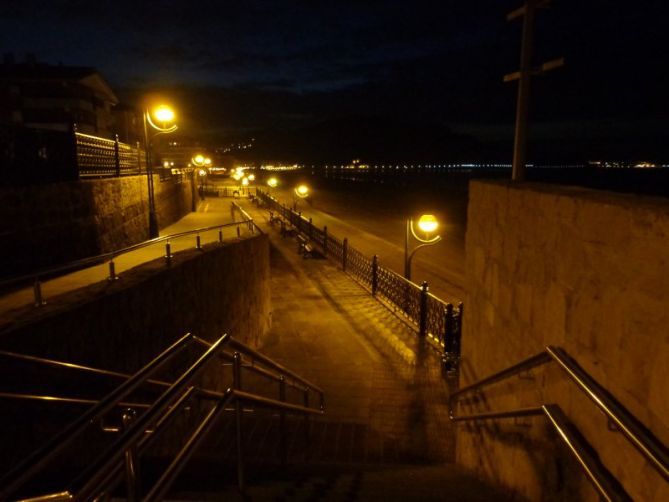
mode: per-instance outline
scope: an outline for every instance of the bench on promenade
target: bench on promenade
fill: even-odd
[[[273,226],[275,222],[281,222],[281,217],[277,215],[275,215],[273,211],[269,211],[269,224]]]
[[[304,258],[311,257],[314,250],[308,239],[301,234],[297,234],[298,254],[301,254]]]
[[[281,233],[282,237],[291,236],[295,235],[296,233],[296,228],[291,223],[284,219],[281,219]]]

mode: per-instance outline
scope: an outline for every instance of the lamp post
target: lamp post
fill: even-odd
[[[153,111],[153,119],[151,113],[148,109],[144,109],[143,120],[146,166],[148,193],[149,219],[149,237],[153,238],[157,237],[159,232],[155,206],[152,158],[151,151],[153,139],[160,134],[167,134],[176,131],[178,127],[174,124],[167,126],[168,123],[173,122],[175,115],[172,109],[165,105],[161,105]],[[157,132],[149,134],[149,127]],[[154,118],[163,125],[160,126],[155,123]]]
[[[309,189],[307,185],[301,184],[294,189],[293,194],[293,210],[297,212],[298,200],[307,198],[309,194]]]
[[[410,217],[406,222],[405,246],[404,275],[406,279],[411,280],[411,262],[414,255],[421,248],[438,243],[441,239],[440,235],[431,238],[430,235],[438,229],[438,221],[434,215],[424,214],[418,219],[418,228],[425,234],[425,238],[419,237],[416,233],[413,220]],[[419,244],[409,253],[409,244],[411,235]]]

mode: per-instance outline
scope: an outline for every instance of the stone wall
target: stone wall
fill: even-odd
[[[669,323],[669,201],[575,188],[503,182],[471,182],[466,243],[467,315],[464,323],[462,385],[466,385],[536,353],[548,344],[561,346],[651,430],[665,444],[669,444],[669,335],[666,327]],[[597,500],[593,490],[542,418],[499,421],[457,426],[457,461],[497,484],[531,500]],[[602,415],[553,363],[487,389],[476,402],[462,409],[472,411],[494,411],[552,403],[559,404],[597,451],[605,463],[635,500],[669,500],[669,486],[618,433],[611,430]]]
[[[131,176],[32,186],[0,187],[0,276],[13,276],[49,266],[103,253],[148,239],[148,193],[146,176]],[[193,193],[190,180],[185,178],[183,183],[161,182],[156,174],[154,178],[156,209],[160,229],[167,226],[187,214],[191,209]]]
[[[189,332],[212,341],[226,333],[254,347],[269,328],[270,319],[269,242],[265,234],[218,244],[205,245],[203,251],[192,250],[176,253],[169,268],[161,258],[122,273],[118,281],[100,283],[66,294],[50,298],[49,304],[38,310],[32,310],[16,322],[17,327],[0,335],[0,349],[73,362],[118,371],[134,373],[179,338]],[[36,404],[4,400],[3,416],[0,420],[0,442],[3,452],[0,456],[0,471],[26,454],[58,430],[51,430],[54,424],[42,418],[49,415],[55,422],[65,411],[64,423],[81,413],[81,409],[50,404],[44,410]],[[3,357],[0,372],[4,383],[34,394],[48,394],[51,381],[60,381],[61,372],[55,372],[51,378],[32,381],[39,373],[34,370],[18,373]],[[97,394],[93,377],[87,376],[72,390],[75,395]],[[36,406],[35,414],[40,417],[34,424],[30,420],[34,415],[25,409]],[[206,385],[221,386],[226,382],[208,379]],[[59,383],[53,393],[62,394],[63,386]]]

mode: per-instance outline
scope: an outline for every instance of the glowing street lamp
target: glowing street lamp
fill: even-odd
[[[272,188],[276,188],[278,186],[278,182],[277,178],[273,177],[270,177],[266,182],[268,186],[268,194],[271,198],[271,194]]]
[[[416,232],[414,228],[414,221],[410,218],[406,220],[405,246],[404,275],[406,279],[411,280],[411,262],[414,255],[421,248],[438,243],[441,239],[440,235],[430,236],[438,230],[439,224],[437,219],[434,215],[428,214],[424,214],[419,219],[417,224],[418,228],[425,236],[421,238]],[[420,243],[409,253],[409,246],[410,236]]]
[[[143,115],[144,137],[147,178],[148,192],[149,218],[149,234],[150,238],[154,238],[158,236],[158,225],[155,207],[155,201],[153,179],[153,171],[151,150],[152,146],[152,141],[157,135],[172,133],[178,129],[177,124],[167,125],[175,120],[175,112],[168,105],[161,105],[152,111],[144,109]],[[151,128],[152,134],[149,134],[149,125]],[[157,125],[156,121],[160,123],[161,125]]]
[[[298,200],[307,198],[309,194],[309,189],[307,185],[302,184],[294,188],[293,203],[293,210],[295,211],[297,210]]]

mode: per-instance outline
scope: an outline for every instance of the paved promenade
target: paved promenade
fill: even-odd
[[[208,198],[199,203],[197,211],[190,213],[178,221],[160,231],[160,236],[166,236],[200,228],[230,223],[231,219],[230,207],[232,199],[216,198]],[[56,296],[97,282],[106,280],[109,275],[109,263],[105,262],[42,282],[42,297],[48,302]],[[12,293],[0,295],[0,326],[5,325],[18,315],[34,308],[34,296],[32,284]],[[122,255],[114,259],[117,274],[141,264],[165,256],[165,243],[161,242]],[[170,240],[172,253],[182,250],[195,247],[195,235]],[[218,240],[218,230],[200,234],[202,245]],[[236,228],[224,229],[224,239],[236,236]]]
[[[398,318],[332,262],[322,258],[304,258],[298,253],[295,238],[281,237],[278,227],[269,225],[267,212],[246,200],[239,200],[241,204],[270,238],[272,321],[270,330],[257,349],[325,389],[327,414],[316,421],[325,440],[311,454],[314,461],[352,465],[430,465],[431,485],[405,487],[408,495],[400,500],[411,500],[419,492],[424,500],[441,500],[448,494],[452,495],[454,486],[443,481],[456,478],[462,489],[459,500],[489,500],[491,493],[475,479],[459,474],[452,464],[446,465],[454,456],[453,435],[447,412],[448,384],[441,375],[440,356],[432,347],[420,342],[414,329]],[[210,198],[202,203],[198,210],[162,231],[163,235],[230,222],[230,198]],[[46,295],[56,295],[105,279],[108,269],[106,263],[50,281],[45,286]],[[148,248],[129,254],[117,263],[118,272],[163,255],[165,247],[162,243],[159,248]],[[30,290],[1,299],[3,313],[8,305],[20,306],[20,301],[31,303]],[[391,470],[379,480],[380,486],[367,488],[377,495],[384,493],[383,486],[399,485]],[[187,240],[173,243],[173,251],[195,246],[194,236]],[[415,482],[426,473],[410,470],[403,474]],[[219,238],[217,232],[209,236],[202,235],[203,243]]]
[[[295,238],[281,238],[278,228],[269,225],[267,212],[246,202],[245,208],[263,230],[269,234],[272,245],[271,258],[273,320],[270,332],[261,345],[260,350],[323,387],[326,393],[328,421],[362,425],[367,430],[380,434],[392,445],[396,460],[411,461],[443,461],[452,459],[452,436],[447,414],[447,385],[441,374],[438,355],[435,350],[420,342],[415,331],[376,300],[361,286],[330,261],[322,258],[304,258],[298,253]]]

